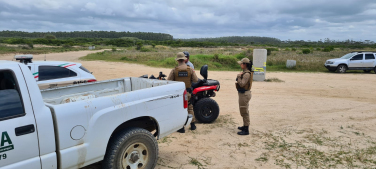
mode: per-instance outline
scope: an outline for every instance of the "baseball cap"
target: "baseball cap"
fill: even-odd
[[[250,60],[248,58],[244,58],[242,59],[240,60],[242,61],[238,61],[238,64],[249,63],[250,63]]]
[[[188,59],[186,58],[184,53],[183,52],[179,52],[177,55],[176,60],[175,58],[176,61],[180,60],[184,60]]]

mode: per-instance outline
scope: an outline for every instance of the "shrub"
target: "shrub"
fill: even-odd
[[[325,52],[329,52],[334,50],[334,47],[330,46],[326,47],[321,51]]]
[[[316,48],[317,51],[320,51],[322,49],[320,48]]]
[[[273,66],[273,62],[268,60],[266,64],[268,66]]]
[[[51,40],[51,39],[55,39],[57,38],[53,35],[51,34],[47,34],[43,37],[46,39]]]
[[[218,62],[219,60],[219,55],[218,54],[214,54],[214,56],[213,57],[215,62]]]
[[[154,49],[156,45],[156,44],[153,43],[151,44]]]
[[[267,56],[269,56],[270,55],[272,51],[280,51],[276,48],[267,48]]]
[[[310,49],[302,49],[302,53],[304,54],[308,54],[311,53]]]
[[[137,42],[136,44],[136,48],[137,50],[141,50],[143,46],[143,43],[141,42]]]
[[[151,50],[147,48],[141,47],[140,52],[150,52]]]
[[[296,51],[297,49],[296,48],[292,48],[292,51]]]
[[[64,48],[69,48],[73,47],[69,44],[65,44],[61,46]]]
[[[134,59],[132,59],[125,57],[121,57],[120,60],[127,61],[134,61]]]
[[[118,50],[116,48],[112,48],[112,52],[116,52]]]
[[[34,48],[33,43],[27,43],[28,46],[33,49]]]

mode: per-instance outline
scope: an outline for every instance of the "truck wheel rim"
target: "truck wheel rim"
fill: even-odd
[[[123,152],[122,159],[123,169],[144,169],[147,164],[148,160],[149,154],[147,147],[142,143],[134,143],[126,149],[127,150]]]

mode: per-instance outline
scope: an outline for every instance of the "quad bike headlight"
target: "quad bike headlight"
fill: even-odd
[[[220,88],[220,85],[218,85],[216,89],[218,92]]]

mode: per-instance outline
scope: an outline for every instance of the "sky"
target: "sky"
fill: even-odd
[[[367,40],[376,41],[376,0],[58,0],[0,0],[0,30],[14,30],[31,32],[36,31],[85,31],[96,30],[113,31],[148,32],[167,33],[172,35],[176,38],[198,38],[232,36],[261,36],[278,38],[282,40],[310,40],[315,41],[327,38],[334,40]]]

